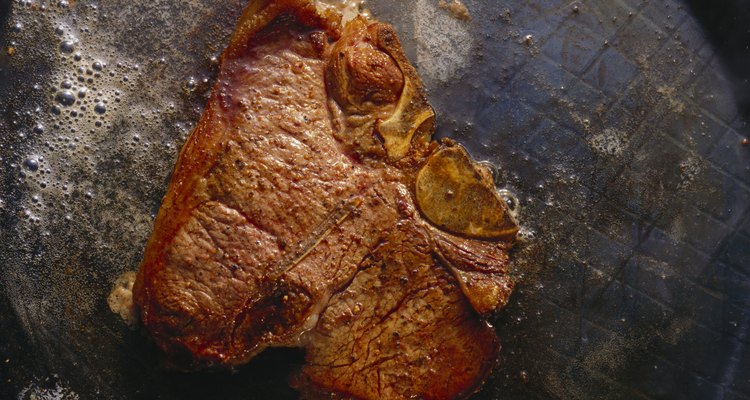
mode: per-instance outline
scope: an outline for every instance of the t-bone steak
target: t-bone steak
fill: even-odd
[[[303,347],[307,363],[292,381],[305,397],[380,399],[446,399],[466,397],[477,391],[495,363],[500,342],[485,318],[507,302],[512,286],[507,271],[509,249],[518,230],[487,169],[472,160],[461,146],[450,140],[433,142],[434,116],[414,67],[407,60],[392,26],[359,15],[345,22],[337,9],[303,0],[252,1],[246,8],[223,56],[217,81],[203,115],[181,151],[134,286],[134,301],[144,328],[172,362],[185,368],[232,367],[245,363],[268,347]]]

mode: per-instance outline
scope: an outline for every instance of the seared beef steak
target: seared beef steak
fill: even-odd
[[[189,367],[232,366],[244,363],[268,346],[297,346],[307,350],[307,364],[294,382],[307,395],[326,393],[358,398],[453,398],[471,395],[492,368],[499,346],[494,332],[482,318],[505,304],[512,288],[506,274],[507,252],[517,230],[486,169],[475,164],[461,147],[451,142],[431,142],[434,117],[414,68],[408,63],[391,26],[359,17],[345,23],[336,11],[305,0],[251,1],[223,57],[218,81],[201,120],[183,147],[135,282],[134,297],[143,325],[167,355]]]

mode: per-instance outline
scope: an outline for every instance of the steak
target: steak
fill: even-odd
[[[306,396],[373,399],[433,398],[442,399],[465,397],[477,390],[495,363],[500,342],[485,318],[505,304],[511,292],[507,253],[518,230],[487,169],[473,161],[462,147],[451,140],[433,142],[434,117],[415,69],[408,63],[393,27],[361,16],[345,22],[336,10],[305,0],[269,0],[249,3],[222,57],[218,79],[202,117],[182,148],[133,287],[134,299],[143,327],[174,364],[187,368],[240,366],[269,346],[301,347],[306,350],[306,364],[292,382]]]

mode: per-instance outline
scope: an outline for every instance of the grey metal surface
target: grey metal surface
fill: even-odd
[[[440,136],[452,136],[468,147],[475,158],[497,165],[497,183],[514,191],[521,201],[521,220],[530,239],[514,253],[514,270],[521,281],[509,305],[493,322],[504,343],[499,367],[477,398],[649,399],[653,398],[750,399],[750,213],[750,148],[740,144],[749,130],[738,114],[728,78],[696,20],[677,0],[547,0],[465,1],[473,20],[458,22],[437,6],[437,0],[394,1],[372,0],[369,5],[376,16],[395,25],[409,54],[422,75],[438,115]],[[244,2],[206,0],[137,2],[114,0],[56,2],[14,1],[0,20],[0,247],[1,396],[49,398],[294,398],[284,379],[301,360],[294,351],[265,355],[234,374],[184,374],[162,370],[156,354],[137,332],[131,332],[107,309],[106,296],[119,273],[136,268],[178,149],[198,117],[216,67],[210,58],[219,54]],[[79,103],[63,107],[57,93],[70,89],[76,97],[81,86],[88,89]],[[103,115],[94,110],[99,102],[106,106]]]

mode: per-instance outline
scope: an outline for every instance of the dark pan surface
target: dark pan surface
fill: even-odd
[[[439,135],[457,138],[477,158],[497,166],[497,184],[517,194],[527,243],[516,250],[514,268],[521,281],[509,305],[493,322],[504,343],[499,368],[476,398],[750,399],[750,146],[742,146],[748,130],[739,112],[731,78],[689,7],[676,0],[560,0],[466,1],[472,21],[454,20],[432,0],[371,0],[374,15],[395,25],[410,57],[422,75],[439,119]],[[299,353],[287,350],[268,352],[235,373],[178,373],[161,369],[158,356],[138,332],[130,331],[107,307],[106,297],[119,274],[137,267],[179,147],[199,116],[215,73],[215,65],[244,1],[0,0],[0,363],[0,398],[75,399],[276,399],[297,397],[286,385],[287,375],[302,361]],[[77,103],[65,107],[67,89]]]

